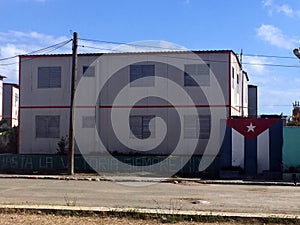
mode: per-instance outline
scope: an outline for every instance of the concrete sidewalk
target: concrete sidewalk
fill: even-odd
[[[56,212],[67,215],[70,210],[73,215],[79,214],[84,215],[85,212],[104,213],[120,213],[120,216],[135,213],[139,213],[155,215],[172,215],[193,217],[194,216],[219,216],[231,218],[265,218],[296,219],[300,218],[299,206],[300,189],[290,183],[282,182],[266,182],[233,181],[189,179],[175,178],[169,179],[142,177],[123,177],[119,176],[109,177],[93,176],[81,174],[75,176],[15,175],[0,175],[0,212],[15,210],[27,211]],[[151,182],[156,183],[155,185],[147,185]]]
[[[290,186],[295,186],[294,182],[282,181],[277,181],[255,180],[222,180],[218,179],[214,180],[210,179],[192,178],[160,178],[154,177],[132,176],[104,176],[91,174],[75,174],[74,176],[64,175],[33,175],[11,174],[0,174],[0,179],[5,179],[5,178],[9,179],[13,178],[20,179],[39,179],[62,180],[67,180],[90,181],[101,181],[124,182],[147,182],[151,183],[166,182],[174,183],[187,182],[192,182],[204,184],[222,184],[226,185],[227,184],[232,185],[236,184],[237,185],[257,185]],[[300,183],[296,186],[300,186]]]

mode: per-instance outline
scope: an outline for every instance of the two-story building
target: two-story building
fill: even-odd
[[[4,128],[18,126],[18,120],[19,100],[19,88],[17,84],[4,82],[5,77],[7,76],[0,75],[0,120],[4,120],[7,122],[3,124],[2,123],[2,127],[6,127]]]
[[[78,54],[75,102],[74,111],[75,115],[74,127],[77,153],[82,152],[89,154],[100,153],[104,151],[123,153],[136,153],[165,155],[173,153],[184,155],[190,153],[201,155],[209,148],[214,152],[218,151],[222,141],[222,135],[220,131],[220,121],[235,116],[248,116],[248,76],[242,69],[237,55],[231,50],[208,51],[148,52],[90,54]],[[60,138],[69,134],[72,57],[70,53],[59,55],[26,55],[20,56],[20,99],[19,154],[55,154]]]
[[[13,83],[4,83],[3,86],[3,119],[7,121],[9,127],[11,127],[18,126],[18,122],[19,104],[19,87],[17,84]]]

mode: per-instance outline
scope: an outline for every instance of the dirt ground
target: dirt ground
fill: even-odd
[[[20,214],[14,213],[7,213],[3,214],[0,214],[0,225],[16,225],[20,224],[25,225],[61,225],[59,224],[68,225],[78,224],[91,225],[102,225],[106,224],[113,225],[124,225],[122,224],[131,225],[158,225],[156,224],[173,225],[215,225],[219,224],[226,225],[242,225],[250,224],[246,222],[241,223],[237,222],[225,222],[203,223],[195,222],[191,221],[172,223],[163,223],[156,220],[138,220],[126,218],[106,217],[93,216],[87,217],[66,216],[48,215],[24,214],[25,213]],[[253,225],[256,224],[265,224],[260,222],[255,223],[249,223]],[[280,223],[275,223],[278,225]],[[268,225],[273,225],[272,223]]]

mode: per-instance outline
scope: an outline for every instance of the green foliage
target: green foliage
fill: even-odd
[[[290,120],[292,121],[288,121],[287,126],[300,126],[300,122],[296,120]]]
[[[57,150],[57,154],[62,155],[68,154],[67,153],[67,146],[69,145],[68,136],[66,135],[67,136],[62,136],[59,142],[57,143],[58,147],[56,150]]]
[[[16,154],[17,152],[18,134],[18,127],[15,127],[11,128],[6,128],[5,131],[1,130],[0,132],[2,132],[2,142],[0,145],[0,153],[11,153]]]

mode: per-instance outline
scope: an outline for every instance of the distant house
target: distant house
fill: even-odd
[[[79,97],[81,102],[78,108],[88,110],[80,117],[76,117],[75,126],[86,133],[86,138],[82,141],[90,153],[94,152],[92,139],[97,135],[102,138],[103,144],[110,151],[122,153],[134,153],[136,148],[151,154],[170,154],[179,137],[185,141],[196,143],[195,154],[203,154],[204,148],[207,144],[212,130],[219,130],[214,133],[214,138],[219,141],[219,135],[220,121],[215,122],[211,116],[212,112],[216,110],[223,110],[224,114],[221,119],[248,115],[248,76],[242,69],[237,55],[232,50],[217,50],[216,51],[170,52],[103,53],[99,54],[79,54],[76,85],[80,89],[83,80],[87,85]],[[19,153],[26,154],[55,154],[58,142],[62,136],[68,135],[69,129],[70,95],[70,82],[72,63],[72,55],[67,54],[59,55],[26,55],[20,56],[20,126]],[[164,129],[155,118],[163,118],[169,131],[159,146],[155,145],[160,133]],[[131,110],[129,117],[119,116],[112,120],[111,113]],[[178,112],[186,113],[182,118],[182,125],[178,117],[172,108],[179,108]],[[122,123],[130,129],[117,131],[113,128],[112,123],[116,124],[120,129]],[[184,154],[192,147],[188,143],[183,145],[180,154]],[[169,96],[168,100],[181,103],[175,104],[163,100],[158,96]],[[135,101],[136,93],[140,94],[143,98]],[[198,60],[191,61],[192,55],[198,56]],[[189,108],[195,108],[194,115],[189,112]],[[174,91],[171,87],[176,87],[179,91]],[[153,149],[148,151],[152,145]],[[101,91],[97,92],[100,87]],[[147,140],[147,144],[143,144]]]
[[[248,85],[248,116],[251,117],[256,118],[258,115],[257,109],[258,99],[257,86],[255,85]]]
[[[19,103],[19,87],[17,84],[11,83],[4,83],[3,86],[3,119],[6,120],[7,120],[8,126],[11,127],[18,126]]]
[[[3,79],[7,77],[4,77],[6,76],[0,75],[0,120],[2,120],[3,116],[3,104],[2,106],[3,100]]]

